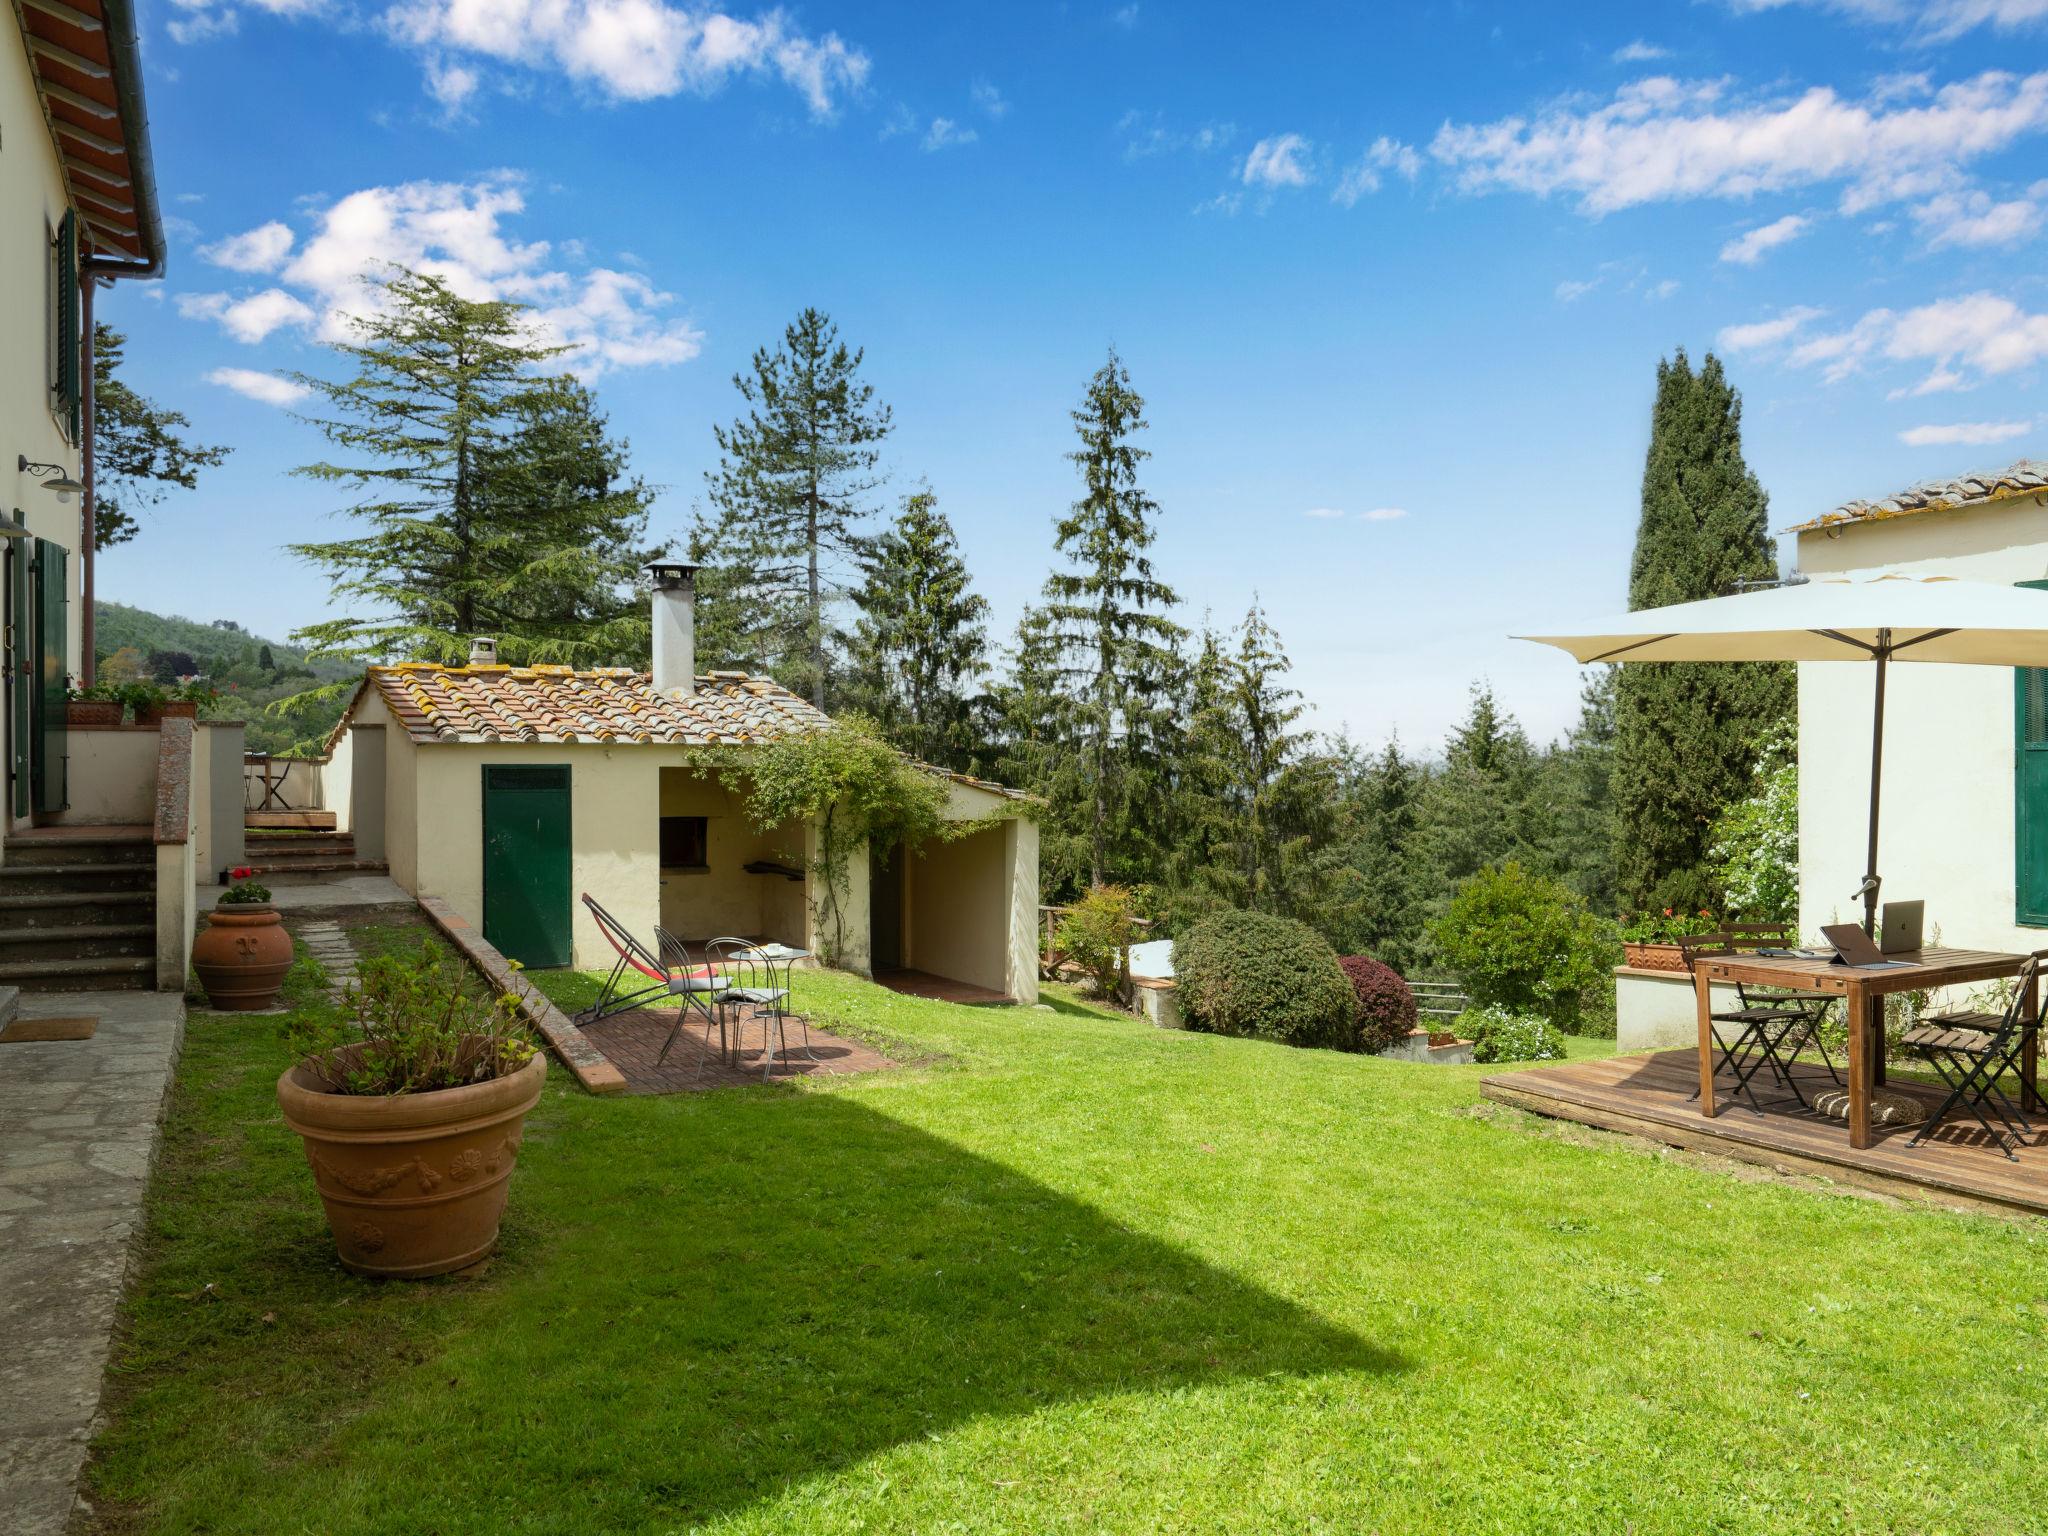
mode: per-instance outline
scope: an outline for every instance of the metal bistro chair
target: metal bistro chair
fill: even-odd
[[[714,1021],[718,1030],[720,1060],[729,1058],[737,1042],[728,1040],[725,1015],[722,1006],[724,981],[708,959],[702,964],[692,964],[687,944],[658,925],[655,930],[662,968],[669,980],[669,991],[682,999],[673,1025],[655,1064],[658,1070],[688,1022],[693,1004],[703,1015],[705,1026],[704,1046],[695,1077],[700,1080],[711,1050],[710,1041]]]
[[[750,1007],[763,1026],[763,1082],[768,1081],[777,1056],[771,1041],[779,1042],[781,1058],[786,1065],[791,1060],[786,1031],[787,1020],[794,1016],[802,1027],[804,1055],[815,1063],[817,1059],[810,1041],[807,1015],[790,1013],[786,1005],[790,994],[786,986],[778,985],[776,961],[758,943],[740,938],[724,938],[711,941],[705,950],[708,967],[719,976],[724,987],[717,999],[721,1014],[729,1007]],[[743,1021],[734,1019],[734,1041],[736,1050]]]
[[[1737,1007],[1710,1013],[1710,1027],[1720,1059],[1715,1070],[1725,1067],[1735,1076],[1735,1093],[1747,1094],[1753,1107],[1763,1110],[1751,1080],[1766,1067],[1802,1109],[1811,1109],[1791,1067],[1801,1049],[1816,1048],[1831,1078],[1839,1085],[1842,1081],[1819,1033],[1832,999],[1825,995],[1737,983]],[[1687,972],[1691,974],[1700,958],[1768,948],[1793,947],[1795,935],[1787,924],[1743,923],[1724,931],[1684,936],[1679,940]],[[1732,1039],[1721,1026],[1734,1026]],[[1688,1099],[1700,1097],[1696,1087]]]
[[[2014,1147],[2035,1130],[2025,1113],[2026,1100],[2035,1086],[2026,1079],[2022,1054],[2041,1024],[2026,1016],[2027,1000],[2048,953],[2045,949],[2027,957],[2012,997],[2002,1011],[1963,1011],[1929,1017],[1900,1038],[1903,1046],[1929,1063],[1951,1091],[1907,1145],[1917,1148],[1956,1107],[1967,1108],[2008,1159],[2017,1161]],[[1998,1080],[2009,1071],[2019,1079],[2019,1103],[2007,1097]],[[1987,1109],[1999,1119],[1999,1127],[1985,1114]]]

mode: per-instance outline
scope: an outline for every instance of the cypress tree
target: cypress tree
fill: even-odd
[[[1712,825],[1751,785],[1756,744],[1793,708],[1795,672],[1785,663],[1647,663],[1620,666],[1615,698],[1614,793],[1617,880],[1622,901],[1632,906],[1717,907],[1722,903],[1709,858]],[[1740,398],[1711,352],[1696,371],[1682,350],[1660,366],[1630,583],[1631,609],[1693,601],[1725,593],[1735,581],[1776,575],[1776,546],[1769,533],[1767,497],[1741,455]]]

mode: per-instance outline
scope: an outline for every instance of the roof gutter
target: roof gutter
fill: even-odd
[[[146,255],[140,260],[90,255],[80,265],[86,274],[109,278],[155,279],[164,275],[165,253],[161,216],[154,174],[133,0],[101,0],[101,15],[108,47],[111,82],[116,93],[128,155],[129,175],[138,229]]]

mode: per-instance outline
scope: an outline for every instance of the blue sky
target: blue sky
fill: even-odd
[[[196,493],[171,499],[100,566],[104,596],[282,634],[325,613],[325,584],[279,546],[332,532],[333,495],[287,474],[324,451],[277,376],[331,367],[325,348],[371,259],[430,264],[473,292],[525,299],[576,355],[659,498],[656,532],[681,535],[735,398],[729,378],[806,303],[834,316],[899,423],[887,455],[899,492],[930,483],[1006,633],[1048,568],[1052,519],[1074,496],[1067,412],[1113,342],[1149,403],[1150,487],[1163,506],[1155,563],[1197,621],[1235,622],[1256,593],[1283,634],[1320,725],[1433,745],[1481,675],[1544,737],[1574,717],[1578,677],[1553,651],[1507,641],[1509,631],[1622,606],[1655,363],[1675,347],[1720,350],[1746,399],[1747,448],[1781,527],[1849,498],[2043,451],[2048,350],[2048,0],[1700,0],[1690,4],[1170,5],[821,5],[727,12],[636,0],[150,0],[141,12],[158,175],[172,241],[166,282],[117,286],[100,313],[130,333],[133,380],[235,453]]]

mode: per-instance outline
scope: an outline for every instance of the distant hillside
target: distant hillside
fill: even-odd
[[[202,622],[99,600],[95,605],[95,648],[103,677],[153,676],[163,680],[197,671],[221,690],[222,697],[205,711],[208,717],[245,720],[247,749],[277,753],[316,751],[346,705],[346,689],[334,697],[313,700],[288,716],[274,712],[270,706],[321,687],[353,680],[361,675],[361,665],[328,660],[308,664],[304,648],[252,634],[230,621]]]

